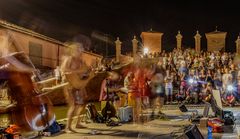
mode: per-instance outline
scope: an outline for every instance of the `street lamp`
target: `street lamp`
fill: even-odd
[[[143,47],[143,53],[144,55],[148,54],[149,50],[149,49],[145,47],[144,49]]]

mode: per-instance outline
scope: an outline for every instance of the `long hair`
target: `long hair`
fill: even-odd
[[[77,52],[81,53],[82,52],[84,51],[83,45],[81,43],[75,42],[67,42],[63,44],[68,48],[65,52],[65,55],[70,56]]]

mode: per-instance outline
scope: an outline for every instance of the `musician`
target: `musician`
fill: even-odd
[[[138,70],[134,70],[133,76],[133,80],[132,78],[130,83],[131,85],[131,89],[128,93],[128,105],[133,107],[133,122],[139,122],[140,120],[140,119],[139,115],[142,109],[141,108],[141,95],[142,89],[140,81],[142,81],[143,77],[142,79],[142,74],[143,72],[141,70],[137,69]]]
[[[124,79],[124,86],[128,91],[129,92],[134,89],[133,86],[134,75],[133,72],[128,72],[128,73]],[[128,105],[128,96],[126,95],[125,107],[126,106]]]
[[[86,92],[84,84],[83,86],[76,87],[75,83],[76,84],[82,79],[86,78],[89,70],[90,69],[83,60],[82,57],[83,48],[80,44],[69,44],[69,55],[65,57],[63,62],[61,66],[61,70],[65,76],[66,79],[70,84],[65,90],[69,107],[67,114],[68,121],[67,122],[65,131],[68,133],[71,132],[76,132],[71,128],[72,124],[74,113],[77,112],[77,115],[80,116],[84,109],[86,104],[85,100],[86,96]],[[84,128],[84,126],[80,124],[80,119],[79,117],[76,126],[76,128]],[[78,79],[74,79],[76,78],[80,78],[80,80]]]
[[[150,85],[151,89],[152,97],[154,97],[154,101],[152,115],[153,117],[155,109],[158,109],[158,113],[161,113],[161,109],[164,103],[165,91],[164,82],[164,78],[162,73],[155,73],[153,77],[152,76]]]
[[[113,71],[109,71],[111,72],[108,72],[108,76],[102,81],[101,88],[100,96],[99,101],[101,101],[101,109],[103,109],[105,107],[107,99],[107,90],[109,94],[108,99],[115,107],[115,108],[119,106],[117,106],[117,101],[119,101],[119,98],[117,94],[117,91],[119,91],[119,88],[117,86],[117,82],[120,78],[119,74]]]

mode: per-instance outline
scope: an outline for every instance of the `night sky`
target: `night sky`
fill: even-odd
[[[218,30],[228,32],[226,46],[227,44],[226,50],[230,51],[235,50],[235,41],[240,31],[240,14],[238,4],[234,1],[229,1],[225,0],[225,2],[217,1],[211,1],[211,3],[206,1],[186,0],[173,1],[147,0],[143,1],[137,0],[123,0],[119,1],[109,0],[27,0],[0,0],[0,18],[21,26],[28,28],[48,36],[55,38],[64,42],[77,37],[92,40],[91,35],[94,32],[101,32],[101,34],[107,34],[113,38],[120,37],[120,39],[123,43],[123,50],[126,51],[131,50],[131,41],[134,34],[140,39],[139,35],[143,31],[147,31],[151,28],[155,31],[163,32],[163,47],[168,50],[176,46],[176,40],[175,36],[180,29],[183,36],[183,43],[184,47],[194,47],[194,41],[193,37],[198,29],[203,38],[202,41],[203,48],[206,48],[206,39],[204,33],[214,31],[216,26],[218,26]],[[93,47],[94,43],[91,42],[87,44]]]

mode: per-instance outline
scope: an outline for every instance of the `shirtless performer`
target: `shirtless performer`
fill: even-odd
[[[85,100],[86,96],[86,89],[85,91],[86,82],[83,81],[88,79],[85,78],[89,78],[88,71],[90,71],[90,69],[83,60],[82,58],[82,54],[83,48],[81,45],[77,44],[69,44],[69,55],[65,57],[63,62],[61,66],[61,70],[66,79],[69,83],[70,85],[64,89],[66,94],[69,107],[67,114],[68,121],[67,122],[65,131],[68,133],[73,132],[77,132],[73,130],[71,126],[72,124],[74,113],[77,113],[77,116],[80,116],[84,109],[86,104]],[[76,128],[84,128],[84,126],[80,124],[80,117],[78,117],[78,122],[77,120]]]

